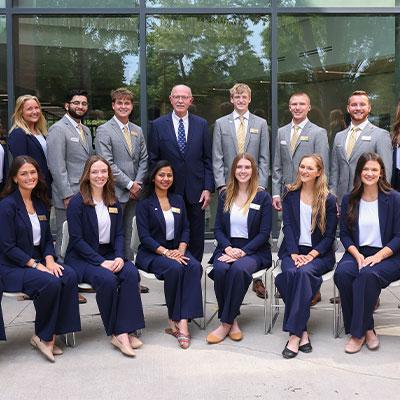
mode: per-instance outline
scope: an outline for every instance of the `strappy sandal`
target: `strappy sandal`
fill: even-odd
[[[167,334],[174,336],[176,338],[178,338],[179,333],[180,333],[178,329],[175,330],[175,332],[172,328],[168,327],[170,328],[165,328],[164,332]]]
[[[178,335],[176,336],[179,344],[180,348],[184,349],[188,349],[190,346],[191,342],[191,338],[190,334],[188,335],[184,335],[182,332],[178,331]]]

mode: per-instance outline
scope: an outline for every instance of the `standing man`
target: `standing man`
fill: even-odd
[[[368,95],[365,91],[358,90],[352,93],[348,99],[347,110],[351,118],[351,125],[346,129],[337,133],[335,137],[332,151],[331,174],[331,179],[330,183],[331,189],[337,196],[339,206],[344,195],[352,190],[356,165],[361,154],[365,152],[374,152],[380,155],[385,165],[386,178],[390,183],[392,172],[392,155],[393,151],[389,132],[374,125],[368,121],[368,116],[371,110],[371,106]]]
[[[249,86],[243,83],[237,83],[230,90],[230,101],[234,107],[234,111],[230,114],[224,116],[216,120],[214,129],[212,150],[213,170],[216,187],[219,192],[225,190],[232,163],[237,154],[246,152],[252,155],[257,163],[260,189],[265,190],[268,184],[269,170],[269,138],[267,121],[249,112],[249,105],[251,102],[251,90]],[[265,298],[265,288],[261,279],[257,279],[253,281],[253,289],[259,298]]]
[[[206,120],[188,112],[189,108],[193,101],[191,89],[185,85],[177,85],[172,88],[169,98],[174,112],[160,117],[154,121],[148,139],[150,164],[151,169],[157,161],[164,159],[170,161],[174,170],[174,180],[175,192],[183,196],[187,210],[190,228],[190,238],[188,248],[192,255],[201,262],[204,250],[205,209],[209,204],[214,187],[212,168],[211,141]]]
[[[66,219],[66,209],[71,198],[75,194],[79,191],[79,181],[86,161],[93,152],[92,141],[92,137],[89,128],[82,124],[82,120],[88,111],[88,92],[78,89],[70,91],[66,97],[64,106],[66,113],[63,118],[51,126],[48,132],[47,143],[47,160],[49,169],[53,177],[52,190],[53,204],[55,208],[56,228],[56,244],[55,248],[57,256],[60,256],[63,223]]]
[[[105,158],[110,164],[115,180],[116,188],[116,195],[123,209],[123,215],[125,242],[125,254],[128,259],[133,260],[133,253],[130,247],[132,232],[132,221],[135,214],[135,205],[142,189],[143,181],[147,173],[147,151],[144,137],[141,128],[129,121],[129,117],[133,110],[133,94],[128,88],[119,88],[111,92],[112,108],[114,112],[114,116],[104,124],[98,127],[96,131],[96,136],[95,145],[97,153]]]
[[[292,115],[292,121],[288,124],[278,129],[276,140],[275,153],[273,165],[272,184],[272,190],[273,198],[272,205],[278,211],[282,211],[282,203],[281,199],[282,193],[286,185],[292,183],[296,178],[300,161],[303,156],[315,153],[321,155],[328,176],[329,162],[329,146],[326,130],[309,121],[307,116],[311,108],[310,98],[306,93],[300,92],[292,95],[289,100],[289,110]]]

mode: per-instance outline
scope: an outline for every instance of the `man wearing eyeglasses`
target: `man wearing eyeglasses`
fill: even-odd
[[[188,248],[192,255],[201,262],[204,250],[205,210],[209,204],[214,187],[214,182],[212,168],[211,141],[206,120],[187,111],[193,102],[191,89],[185,85],[176,85],[172,89],[169,99],[173,108],[172,112],[153,121],[148,138],[149,157],[151,169],[158,160],[167,160],[172,164],[174,171],[174,182],[175,192],[184,197],[190,228],[190,237]]]
[[[65,100],[64,106],[66,113],[63,118],[50,127],[47,139],[47,143],[48,155],[47,159],[49,168],[53,177],[52,189],[53,203],[55,209],[56,227],[57,233],[55,250],[58,257],[60,256],[62,233],[62,226],[66,218],[66,211],[70,198],[79,191],[79,181],[86,161],[93,152],[92,141],[92,137],[89,128],[82,124],[82,120],[88,111],[88,94],[85,90],[75,89],[69,92]]]

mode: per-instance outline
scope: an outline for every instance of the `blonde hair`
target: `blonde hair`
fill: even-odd
[[[227,185],[224,206],[224,212],[230,212],[232,208],[234,201],[238,195],[239,189],[239,184],[235,176],[237,165],[241,159],[245,159],[251,162],[252,172],[250,179],[247,190],[248,198],[242,209],[244,214],[249,208],[251,203],[256,195],[258,188],[258,172],[256,163],[254,159],[250,154],[246,153],[240,153],[233,160]]]
[[[47,135],[47,122],[42,112],[42,108],[38,98],[32,95],[27,94],[18,97],[16,101],[14,113],[12,116],[12,126],[10,132],[16,128],[20,128],[24,130],[26,134],[33,134],[31,133],[27,123],[23,117],[23,108],[25,103],[30,100],[34,100],[38,105],[40,109],[40,117],[38,121],[35,125],[35,129],[40,133],[45,136]]]
[[[250,87],[246,84],[242,83],[237,83],[229,90],[230,92],[230,97],[232,98],[237,94],[247,93],[249,96],[250,98],[251,96],[251,91]]]
[[[311,231],[314,232],[317,226],[322,234],[324,234],[326,229],[326,202],[329,192],[327,180],[324,169],[324,164],[321,156],[315,153],[310,155],[306,155],[301,158],[299,165],[306,158],[311,158],[315,162],[320,175],[316,179],[314,189],[312,208]],[[302,182],[300,176],[299,170],[298,170],[296,179],[294,183],[287,186],[288,192],[302,189]]]

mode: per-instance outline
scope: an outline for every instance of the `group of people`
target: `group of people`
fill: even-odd
[[[183,85],[173,86],[170,97],[173,111],[153,121],[146,142],[140,127],[128,121],[133,109],[133,94],[126,88],[115,89],[110,95],[114,117],[96,129],[94,152],[90,130],[82,123],[88,109],[88,94],[81,90],[70,91],[65,102],[66,115],[47,130],[39,99],[28,94],[17,99],[7,146],[14,160],[3,179],[0,219],[4,223],[0,233],[0,291],[24,292],[33,300],[36,310],[35,333],[30,342],[51,361],[64,351],[54,342],[56,335],[80,331],[77,284],[87,282],[94,288],[101,317],[112,344],[126,356],[133,357],[142,343],[135,333],[144,327],[138,268],[150,272],[163,281],[168,317],[166,333],[174,336],[183,350],[190,346],[189,320],[203,317],[201,281],[205,223],[204,214],[216,187],[219,193],[215,227],[216,248],[210,261],[221,324],[205,338],[209,344],[219,343],[227,337],[237,342],[244,337],[238,322],[241,304],[255,272],[273,265],[269,240],[273,209],[283,212],[283,239],[278,255],[282,262],[282,273],[276,277],[276,285],[286,305],[283,326],[289,337],[282,354],[286,358],[313,351],[307,327],[311,305],[318,294],[322,275],[334,267],[337,221],[340,213],[340,237],[346,251],[335,272],[335,281],[340,293],[346,333],[351,335],[344,351],[355,354],[366,343],[370,350],[379,348],[379,340],[373,328],[373,311],[381,289],[400,277],[400,231],[397,227],[400,197],[389,183],[393,168],[394,189],[400,172],[399,133],[393,136],[369,122],[370,103],[366,92],[356,91],[349,97],[347,109],[351,119],[350,126],[335,136],[330,165],[327,132],[309,121],[310,99],[306,93],[295,93],[288,102],[293,121],[278,130],[272,172],[272,198],[266,190],[270,173],[269,138],[267,122],[249,112],[251,89],[240,82],[229,90],[233,113],[216,120],[211,141],[206,120],[189,112],[193,99],[190,87]],[[134,223],[138,230],[140,245],[135,260],[130,244]],[[56,244],[54,249],[49,222],[50,204],[55,208]],[[64,224],[68,225],[69,241],[64,260],[60,261]],[[262,297],[268,296],[261,282],[255,281],[252,288]],[[0,339],[5,339],[4,325],[0,314]]]

